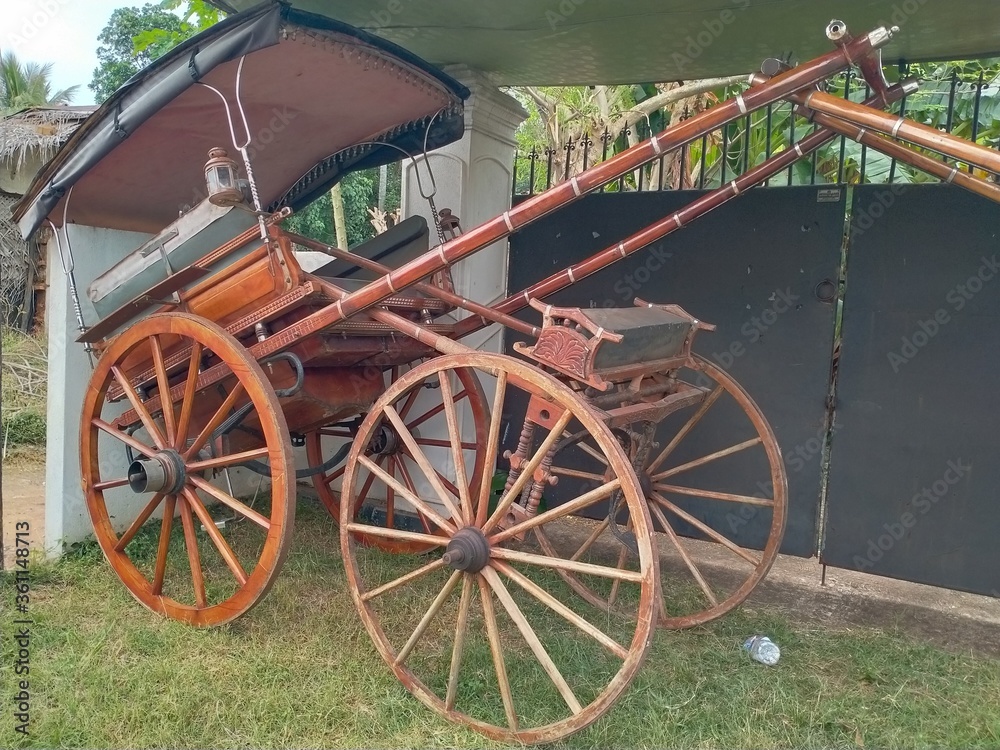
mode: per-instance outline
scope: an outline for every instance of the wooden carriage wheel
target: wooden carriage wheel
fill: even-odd
[[[252,608],[269,589],[282,566],[292,534],[295,502],[293,457],[287,426],[275,394],[259,365],[233,337],[216,324],[186,313],[153,314],[122,332],[101,355],[85,395],[81,431],[81,462],[84,493],[97,540],[110,564],[132,595],[153,612],[200,627],[229,622]],[[271,490],[247,502],[210,482],[213,474],[250,460],[265,461],[271,466]],[[232,412],[244,404],[252,404],[253,427],[239,434],[246,443],[233,453],[225,448],[228,442],[213,434]],[[156,379],[143,391],[125,373],[137,363],[152,362]],[[221,365],[233,374],[217,384],[199,390],[198,375],[203,367]],[[162,409],[160,396],[173,388],[173,405]],[[111,388],[124,392],[118,404],[106,399]],[[116,426],[119,415],[133,424]],[[155,514],[161,520],[143,528]]]
[[[450,449],[447,417],[443,397],[444,392],[436,376],[432,374],[421,386],[409,390],[393,404],[419,446],[440,452]],[[481,447],[485,443],[489,422],[488,404],[478,378],[472,369],[455,369],[449,388],[450,397],[458,410],[466,404],[471,421],[461,425],[461,453],[467,466],[471,465],[470,480],[475,487],[483,480],[485,460]],[[365,476],[360,481],[360,488],[354,496],[354,519],[363,511],[383,521],[383,525],[405,529],[408,523],[417,525],[415,530],[434,534],[434,525],[399,498],[392,487],[384,487],[384,497],[374,497],[375,475],[363,469]],[[420,469],[410,450],[391,423],[383,421],[366,446],[366,455],[393,478],[402,482],[410,492],[418,492],[413,476],[419,476]],[[341,446],[356,439],[354,432],[346,426],[331,426],[312,431],[305,436],[309,466],[319,466]],[[348,464],[347,460],[340,466],[313,476],[313,485],[323,505],[339,523],[341,492],[333,485],[344,476]],[[361,542],[392,552],[418,554],[436,548],[420,543],[365,536]],[[409,370],[409,365],[394,365],[383,373],[387,390]],[[441,476],[442,482],[449,486],[448,477]]]
[[[704,358],[694,356],[694,368],[680,370],[679,381],[705,389],[705,398],[670,417],[670,432],[659,431],[660,443],[642,460],[641,482],[654,525],[659,550],[662,592],[659,625],[671,629],[688,628],[717,619],[743,602],[768,573],[779,551],[787,516],[787,477],[776,437],[758,406],[730,375]],[[601,482],[607,467],[586,439],[569,446],[553,461],[554,474],[591,483]],[[616,606],[616,592],[597,591],[572,573],[561,572],[568,584],[592,604],[604,610]],[[614,543],[608,521],[595,521],[579,537],[581,550]],[[734,539],[752,529],[765,538],[762,551],[742,546]],[[538,540],[545,550],[551,546],[543,531]],[[667,383],[667,375],[657,374],[650,378]],[[635,434],[643,427],[634,423],[627,426]],[[621,442],[629,444],[629,437],[618,431]],[[581,469],[581,461],[590,463]]]
[[[435,526],[436,535],[407,532],[352,518],[342,506],[341,542],[349,584],[356,606],[376,647],[405,687],[435,712],[493,738],[527,743],[552,742],[584,728],[606,712],[632,680],[651,646],[658,596],[657,563],[652,549],[648,511],[624,450],[587,404],[565,385],[534,367],[506,356],[478,352],[437,357],[400,378],[375,404],[360,428],[344,478],[344,494],[356,494],[363,467],[409,500]],[[446,486],[410,434],[401,428],[399,438],[408,443],[421,470],[420,492],[413,492],[378,466],[363,450],[382,421],[405,426],[394,405],[431,376],[443,383],[460,368],[474,368],[485,382],[496,380],[487,439],[482,446],[487,472],[474,484],[459,472],[451,478],[456,493]],[[539,469],[544,475],[547,458],[566,429],[585,430],[609,467],[605,483],[562,504],[531,514],[512,514]],[[573,514],[608,506],[609,500],[631,516],[634,548],[620,567],[596,556],[541,553],[532,533],[545,528],[554,540]],[[532,444],[512,485],[494,498],[489,475],[497,462],[502,428],[521,430],[527,408],[531,415]],[[557,574],[566,569],[597,587],[599,581],[620,588],[631,609],[592,617],[593,612]],[[441,549],[444,555],[419,558],[388,554],[356,542],[358,533],[400,542],[417,542]],[[450,394],[442,389],[454,447],[457,442]]]

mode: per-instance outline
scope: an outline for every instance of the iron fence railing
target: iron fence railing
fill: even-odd
[[[815,127],[808,120],[795,114],[790,103],[774,104],[732,123],[601,187],[598,192],[617,192],[716,188],[807,135]],[[982,71],[971,79],[952,68],[950,75],[923,79],[919,90],[895,104],[892,111],[992,148],[1000,148],[1000,79],[987,80]],[[517,152],[514,165],[514,196],[531,196],[621,152],[628,144],[651,135],[646,119],[638,123],[617,132],[588,133],[555,147]],[[867,183],[932,182],[937,180],[842,136],[790,167],[785,173],[766,182],[766,187],[802,184],[854,185]],[[828,90],[858,103],[870,96],[870,88],[850,70],[833,79]],[[910,66],[903,65],[897,70],[900,78],[910,75]],[[685,110],[682,120],[693,114]],[[959,167],[972,171],[968,164]]]

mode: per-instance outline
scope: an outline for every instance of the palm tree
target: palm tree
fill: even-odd
[[[21,63],[13,52],[7,51],[0,58],[0,112],[5,115],[27,107],[64,104],[69,104],[78,87],[74,86],[52,93],[50,79],[52,64]]]

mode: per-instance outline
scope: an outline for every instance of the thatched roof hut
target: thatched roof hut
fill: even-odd
[[[91,106],[45,106],[25,109],[0,119],[0,322],[28,328],[35,305],[34,292],[39,282],[35,266],[38,259],[36,248],[23,242],[19,231],[11,216],[11,209],[27,189],[36,174],[95,108]]]
[[[45,106],[24,109],[0,119],[0,162],[7,177],[13,180],[15,174],[29,182],[36,170],[26,170],[34,165],[36,169],[49,160],[79,125],[96,108],[92,106]],[[0,188],[8,192],[19,192],[8,189],[7,185],[0,183]]]

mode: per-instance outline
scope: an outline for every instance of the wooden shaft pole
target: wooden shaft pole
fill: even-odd
[[[510,315],[524,308],[532,298],[542,299],[569,286],[587,276],[600,271],[699,218],[751,188],[782,172],[799,159],[812,153],[835,137],[834,131],[821,128],[797,142],[793,147],[773,156],[722,187],[706,194],[674,213],[632,235],[623,241],[547,278],[516,294],[510,296],[495,306],[497,311]],[[458,339],[479,329],[475,319],[469,318],[459,323],[454,334]],[[893,87],[887,94],[890,102],[902,95],[902,87]],[[876,102],[878,98],[874,97],[868,102]]]
[[[252,347],[250,352],[258,359],[268,356],[297,341],[377,304],[401,290],[488,246],[554,210],[666,153],[693,141],[730,122],[744,117],[750,112],[823,80],[884,46],[893,35],[886,28],[880,28],[818,58],[781,73],[762,86],[747,91],[643,142],[522,203],[499,216],[442,245],[330,305],[315,312],[292,327],[286,336],[275,336]]]

